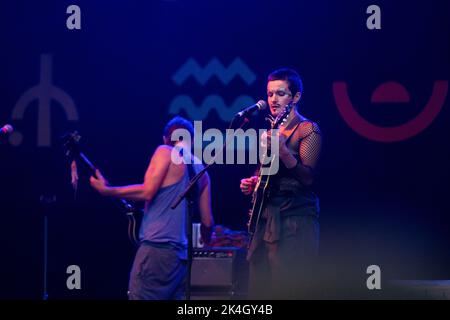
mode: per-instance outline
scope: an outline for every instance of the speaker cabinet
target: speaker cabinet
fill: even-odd
[[[218,248],[196,249],[193,252],[193,258],[191,274],[191,299],[244,299],[247,293],[248,279],[248,266],[245,258],[246,254],[245,250],[239,248],[230,247]]]

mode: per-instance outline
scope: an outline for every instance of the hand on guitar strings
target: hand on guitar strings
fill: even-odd
[[[248,195],[252,193],[254,189],[257,182],[258,178],[257,176],[253,176],[249,178],[245,178],[241,180],[240,187],[243,194]]]
[[[281,159],[282,158],[288,154],[289,154],[289,150],[286,144],[287,138],[286,140],[286,136],[281,133],[280,130],[276,130],[275,133],[274,138],[278,138],[279,153],[278,153]],[[267,150],[271,150],[272,140],[272,130],[270,130],[262,134],[261,143],[262,147],[267,146]]]

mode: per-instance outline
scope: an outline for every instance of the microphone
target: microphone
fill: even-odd
[[[236,114],[236,116],[241,117],[245,115],[248,115],[252,113],[257,110],[262,110],[266,108],[267,107],[267,103],[263,100],[259,100],[257,103],[242,110]]]
[[[9,124],[4,125],[1,129],[0,127],[0,135],[12,133],[14,131],[13,127]]]

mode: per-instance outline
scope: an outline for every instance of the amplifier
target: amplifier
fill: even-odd
[[[248,277],[248,266],[246,260],[246,252],[244,249],[231,247],[216,247],[214,248],[194,249],[191,274],[191,287],[193,294],[202,292],[202,294],[214,292],[224,294],[224,292],[231,295],[247,293]]]

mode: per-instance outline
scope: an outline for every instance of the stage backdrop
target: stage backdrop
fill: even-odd
[[[102,171],[112,184],[128,184],[141,182],[153,150],[160,144],[164,124],[175,115],[202,121],[203,129],[214,128],[224,131],[235,112],[266,97],[266,80],[269,73],[278,67],[292,67],[300,73],[305,84],[299,112],[318,123],[322,131],[323,147],[315,188],[321,200],[321,256],[324,273],[323,288],[350,287],[366,291],[367,266],[380,266],[383,282],[398,279],[450,279],[449,137],[450,133],[448,83],[450,78],[449,25],[448,1],[376,1],[376,8],[371,1],[182,1],[0,1],[0,124],[11,123],[16,131],[0,138],[0,188],[1,236],[0,297],[41,299],[46,282],[49,297],[54,299],[77,298],[126,298],[128,274],[134,253],[126,235],[126,218],[109,200],[100,196],[89,187],[87,171],[80,168],[80,181],[76,195],[70,184],[70,166],[61,149],[60,136],[75,129],[81,133],[81,149]],[[216,222],[234,230],[245,230],[250,199],[240,194],[239,180],[253,173],[254,165],[215,165],[210,170],[213,206]],[[81,289],[69,290],[66,285],[71,264],[81,269]],[[265,128],[264,113],[253,116],[247,128]],[[48,260],[44,262],[45,218],[47,222]]]

